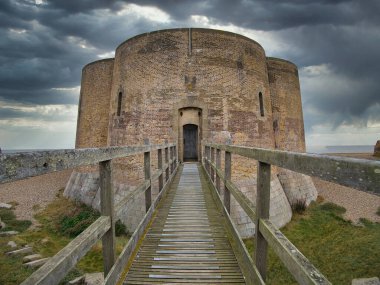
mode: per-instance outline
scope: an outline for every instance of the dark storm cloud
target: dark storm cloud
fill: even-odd
[[[183,19],[195,14],[207,16],[212,23],[225,25],[229,23],[240,27],[273,32],[284,42],[295,48],[272,56],[285,57],[294,62],[301,68],[306,66],[317,65],[327,63],[333,72],[347,78],[346,84],[361,85],[363,89],[354,88],[350,91],[345,90],[343,95],[339,89],[320,89],[308,94],[303,94],[306,107],[310,105],[319,110],[319,116],[310,121],[306,120],[308,129],[317,123],[326,123],[332,118],[326,115],[331,115],[335,117],[334,127],[346,123],[355,123],[360,115],[364,121],[370,117],[377,117],[367,110],[375,104],[380,104],[380,86],[378,82],[380,75],[380,55],[379,51],[380,45],[380,1],[376,0],[362,1],[338,1],[324,0],[316,1],[290,0],[286,1],[266,0],[248,1],[244,0],[234,1],[225,0],[219,1],[182,1],[181,5],[177,5],[175,0],[161,1],[141,0],[134,3],[157,6],[167,12],[175,19]]]
[[[330,73],[314,80],[325,80],[327,84],[322,83],[315,87],[311,86],[303,95],[306,127],[310,129],[314,125],[329,122],[336,127],[342,124],[365,124],[368,119],[379,121],[376,104],[380,104],[380,68],[380,54],[378,50],[380,46],[380,0],[346,1],[318,0],[314,1],[294,0],[277,1],[273,0],[218,0],[159,0],[122,1],[106,0],[49,0],[37,5],[31,0],[1,0],[0,5],[0,100],[38,104],[75,104],[79,100],[76,91],[57,90],[52,88],[70,88],[80,85],[81,68],[89,62],[99,59],[98,55],[113,51],[117,45],[126,39],[137,34],[157,29],[187,26],[192,23],[190,16],[195,15],[206,16],[212,24],[227,25],[265,31],[273,34],[274,38],[290,47],[268,55],[280,57],[291,60],[299,66],[300,73],[307,81],[309,75],[303,71],[303,67],[323,65],[327,65]],[[172,20],[168,23],[162,22],[157,23],[139,15],[119,16],[118,12],[125,8],[126,3],[156,7],[169,14]],[[336,77],[336,84],[330,82]]]
[[[101,8],[110,8],[109,1],[50,1],[45,4],[36,5],[33,1],[15,1],[5,0],[0,3],[0,99],[20,102],[42,104],[74,104],[78,102],[78,97],[66,92],[54,92],[50,88],[79,86],[82,67],[89,62],[100,59],[98,55],[114,50],[117,45],[128,37],[149,30],[149,24],[146,19],[132,18],[130,22],[121,24],[119,18],[115,14],[116,10],[97,10]],[[114,2],[114,9],[121,9],[121,3]]]

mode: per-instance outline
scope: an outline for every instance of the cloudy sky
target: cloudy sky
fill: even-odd
[[[202,27],[226,30],[242,34],[262,43],[268,56],[284,58],[298,64],[301,83],[307,145],[373,145],[380,135],[380,0],[357,1],[321,0],[317,1],[289,0],[280,1],[270,0],[168,0],[150,1],[76,0],[0,0],[0,145],[3,149],[48,148],[72,148],[74,144],[81,72],[82,67],[89,62],[103,58],[112,57],[115,47],[124,40],[138,34],[159,29],[182,27]]]

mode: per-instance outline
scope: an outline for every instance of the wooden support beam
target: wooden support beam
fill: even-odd
[[[145,152],[144,155],[144,170],[145,180],[151,180],[150,158],[150,152]],[[145,192],[145,201],[146,211],[147,213],[151,205],[151,201],[152,197],[151,192],[151,182],[150,185],[146,191]]]
[[[165,165],[168,165],[169,163],[169,151],[168,147],[165,147]],[[169,167],[165,167],[165,181],[168,181],[169,179]]]
[[[219,170],[221,169],[221,151],[220,149],[216,149],[216,166],[217,170]],[[219,176],[217,171],[216,172],[216,188],[219,194],[220,194],[221,190],[221,177]]]
[[[258,161],[257,178],[257,187],[256,210],[256,219],[255,248],[254,257],[256,266],[261,275],[261,276],[264,281],[266,280],[267,262],[267,245],[268,245],[266,240],[260,231],[259,223],[260,219],[269,219],[270,197],[270,187],[271,169],[271,165],[263,162]]]
[[[215,149],[212,147],[210,147],[210,153],[211,153],[210,157],[211,163],[215,163]],[[212,182],[215,182],[215,172],[213,168],[210,169],[211,178]]]
[[[113,265],[115,261],[116,255],[115,223],[114,206],[114,193],[112,183],[112,169],[111,160],[107,160],[99,163],[100,185],[100,198],[101,212],[102,216],[110,216],[111,227],[105,234],[102,238],[103,263],[104,271],[104,276],[106,276]]]
[[[162,149],[158,149],[158,169],[162,171],[161,172],[158,178],[158,182],[159,192],[162,190],[163,186],[163,166],[162,153]]]
[[[230,213],[230,192],[226,184],[226,181],[231,180],[231,168],[232,164],[231,157],[231,153],[227,151],[225,153],[225,171],[224,178],[225,176],[224,187],[224,205],[228,213]]]

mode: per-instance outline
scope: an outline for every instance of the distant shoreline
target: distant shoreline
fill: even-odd
[[[373,153],[374,149],[374,145],[345,145],[337,146],[331,145],[333,146],[307,146],[306,149],[307,154],[308,153],[325,154],[350,154]],[[2,149],[2,154],[7,154],[19,152],[25,152],[44,151],[48,151],[59,150],[57,149]]]

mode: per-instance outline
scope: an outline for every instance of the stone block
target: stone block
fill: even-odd
[[[0,232],[0,236],[10,236],[19,234],[19,232],[17,231],[3,231],[5,232]]]
[[[8,246],[12,248],[16,248],[17,246],[17,244],[13,241],[9,241],[7,244]]]
[[[2,208],[11,209],[12,207],[12,205],[5,203],[0,203],[0,208]]]
[[[33,254],[31,255],[26,256],[23,258],[23,262],[26,263],[37,260],[41,259],[43,257],[39,254]]]
[[[20,249],[12,251],[6,253],[6,255],[12,256],[21,255],[32,253],[33,250],[32,247],[25,247]]]
[[[370,278],[363,278],[353,279],[351,284],[354,285],[380,285],[380,282],[378,277],[374,277]]]
[[[50,258],[42,258],[44,259],[40,259],[28,262],[29,263],[24,263],[24,267],[25,266],[29,268],[36,268],[41,266],[47,262]]]

